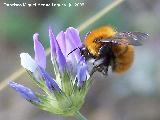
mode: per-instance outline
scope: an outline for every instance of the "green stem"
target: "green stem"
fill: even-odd
[[[76,120],[87,120],[87,118],[86,118],[78,111],[77,111],[74,116],[78,119]]]

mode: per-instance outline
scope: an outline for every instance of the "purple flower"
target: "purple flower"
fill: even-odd
[[[56,39],[60,47],[62,52],[66,59],[67,54],[66,51],[67,47],[66,49],[66,43],[65,34],[62,30],[56,37]]]
[[[56,39],[52,37],[50,37],[50,39],[53,38],[52,39],[57,42],[55,42],[53,43],[52,41],[51,45],[51,52],[55,53],[55,51],[52,51],[56,49],[52,49],[53,48],[57,48],[56,47],[58,43],[58,47],[59,46],[61,51],[65,58],[65,61],[64,58],[62,57],[64,59],[60,59],[60,60],[65,62],[65,64],[63,63],[62,65],[60,64],[62,66],[63,65],[67,66],[67,68],[71,73],[72,71],[72,74],[76,75],[76,72],[75,72],[77,68],[76,68],[78,64],[79,60],[81,56],[80,54],[80,50],[79,49],[75,50],[72,54],[68,55],[68,53],[69,53],[74,49],[78,47],[81,47],[82,45],[81,41],[80,40],[79,31],[72,27],[69,27],[65,32],[61,31],[57,36]],[[53,34],[52,36],[54,36]],[[50,29],[51,31],[51,28]]]
[[[60,71],[64,70],[65,66],[71,72],[72,72],[73,77],[78,78],[79,83],[83,81],[87,80],[88,73],[87,67],[85,64],[84,66],[85,62],[84,60],[81,61],[82,56],[81,58],[80,50],[78,49],[76,50],[72,53],[68,55],[68,53],[69,53],[74,49],[82,46],[82,45],[79,34],[78,30],[72,27],[66,28],[68,29],[64,32],[62,31],[57,35],[56,39],[51,28],[50,26],[49,29],[50,44],[51,48],[51,58],[52,62],[53,60],[56,56],[59,68]],[[83,62],[84,64],[82,65],[79,64],[79,61]],[[77,70],[78,68],[78,72]]]
[[[39,67],[39,71],[45,81],[46,84],[48,88],[51,92],[54,92],[55,90],[60,91],[61,91],[61,90],[58,85],[55,81],[43,68]]]
[[[81,40],[80,42],[79,32],[75,28],[69,27],[65,32],[61,31],[56,38],[50,26],[49,29],[49,34],[51,50],[51,60],[55,68],[56,64],[58,66],[58,70],[60,73],[64,73],[65,71],[66,70],[72,73],[72,78],[76,78],[78,80],[77,85],[77,86],[81,86],[84,81],[88,79],[88,73],[87,66],[85,62],[85,61],[80,54],[80,50],[78,49],[76,50],[72,53],[68,55],[72,50],[78,47],[81,47],[82,45]],[[35,62],[28,53],[23,53],[19,56],[21,56],[21,65],[28,70],[32,72],[36,72],[35,71],[40,65],[40,75],[41,73],[43,77],[46,82],[46,84],[48,87],[48,88],[54,90],[52,89],[60,90],[59,86],[57,84],[50,76],[45,70],[46,66],[46,57],[45,53],[44,48],[40,42],[38,36],[39,38],[39,34],[37,33],[36,32],[33,36],[34,44],[35,58]]]
[[[78,47],[82,46],[81,39],[80,41],[79,31],[72,27],[68,27],[70,28],[67,28],[66,32],[61,31],[57,36],[57,38],[56,38],[59,45],[61,49],[63,54],[66,58],[66,59],[70,59],[67,57],[69,57],[68,54],[70,52],[74,49]],[[78,52],[75,52],[71,55],[74,55],[72,59],[73,61],[73,58],[76,58],[76,60],[79,59],[80,55],[79,52],[78,48],[77,50]]]
[[[62,52],[60,47],[59,46],[58,42],[57,42],[56,38],[55,38],[52,30],[50,26],[49,29],[49,36],[50,40],[51,52],[51,58],[53,65],[54,63],[54,59],[56,59],[57,60],[60,72],[64,72],[66,64],[66,60]]]
[[[78,65],[76,78],[77,82],[77,86],[80,87],[83,85],[84,81],[86,81],[89,77],[89,75],[86,63],[85,63],[83,58],[82,58]]]
[[[66,30],[65,34],[66,40],[67,51],[66,49],[67,56],[68,54],[69,53],[74,49],[78,47],[82,46],[81,40],[80,39],[79,32],[75,29],[71,27],[70,27]],[[74,57],[75,58],[77,63],[78,63],[79,60],[81,56],[80,57],[80,53],[79,49],[78,49],[74,51],[72,55],[74,56],[72,57],[69,55],[68,58],[69,56],[72,61]]]
[[[35,62],[44,69],[46,68],[46,57],[44,48],[40,42],[39,41],[39,37],[38,39],[39,35],[40,34],[36,33],[33,35],[34,44],[35,58]]]
[[[26,87],[24,87],[24,86],[19,84],[12,81],[9,82],[10,87],[12,87],[14,89],[19,93],[26,99],[29,101],[39,104],[37,103],[40,103],[40,101],[32,91],[32,90]]]
[[[26,99],[41,109],[48,111],[52,113],[64,115],[73,115],[79,110],[82,105],[89,86],[90,82],[86,81],[89,80],[88,68],[84,58],[81,56],[80,51],[81,50],[77,49],[70,54],[69,53],[76,48],[78,48],[82,46],[82,44],[80,40],[79,32],[75,28],[69,27],[64,33],[63,31],[58,34],[56,38],[50,26],[49,28],[49,35],[51,51],[51,60],[53,65],[54,73],[54,79],[46,70],[46,58],[45,51],[43,46],[39,40],[39,34],[37,33],[36,32],[33,36],[34,45],[35,59],[34,59],[27,53],[21,53],[20,55],[21,61],[21,65],[27,70],[28,70],[32,80],[34,80],[37,85],[43,92],[40,94],[36,94],[36,95],[28,88],[14,82],[9,82],[10,87],[11,87],[19,93]]]
[[[33,36],[34,46],[35,56],[35,60],[33,60],[31,56],[27,53],[21,53],[20,55],[21,61],[21,65],[26,69],[32,72],[33,73],[34,73],[36,69],[38,66],[38,65],[42,67],[44,70],[46,67],[46,57],[44,48],[40,42],[38,36],[39,38],[39,34],[37,33],[36,32]]]

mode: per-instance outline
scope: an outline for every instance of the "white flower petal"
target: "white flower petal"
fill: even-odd
[[[20,55],[21,61],[21,65],[26,69],[32,72],[34,72],[38,66],[32,58],[28,53],[21,53]]]

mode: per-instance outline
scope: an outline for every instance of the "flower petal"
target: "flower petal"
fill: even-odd
[[[32,72],[36,72],[35,71],[38,66],[28,53],[21,53],[20,55],[21,61],[21,65],[26,69]]]
[[[23,96],[23,97],[29,101],[35,102],[36,103],[40,103],[40,101],[38,97],[34,94],[32,90],[28,88],[23,86],[23,85],[16,83],[12,81],[9,82],[10,87],[11,87]]]
[[[50,26],[49,29],[49,36],[50,40],[51,54],[51,60],[53,60],[56,55],[56,50],[57,42],[52,30]]]
[[[69,27],[66,31],[71,41],[73,41],[73,42],[75,46],[80,46],[78,47],[82,46],[82,43],[80,39],[79,32],[78,30],[72,27]]]
[[[33,36],[34,44],[35,58],[35,62],[40,66],[45,69],[46,67],[46,59],[45,50],[41,43],[40,42],[38,36],[39,38],[39,34],[37,33],[36,32]]]
[[[64,71],[66,64],[66,60],[62,52],[56,39],[55,38],[51,28],[49,28],[50,43],[51,49],[51,59],[53,64],[53,60],[56,56],[56,58],[59,68],[59,69],[61,72],[65,72]]]
[[[51,92],[54,92],[55,90],[60,91],[61,90],[58,85],[55,81],[43,68],[39,67],[40,73],[45,81],[48,88]]]
[[[62,30],[57,36],[56,38],[62,52],[65,57],[67,56],[66,51],[66,45],[65,34]]]
[[[66,31],[65,33],[66,45],[66,54],[70,53],[72,50],[78,47],[81,47],[82,46],[82,42],[81,44],[79,33],[78,30],[74,29],[76,28],[69,27]],[[80,54],[80,50],[78,49],[73,52],[73,53],[68,56],[68,60],[69,59],[73,60],[73,56],[74,57],[74,59],[75,57],[77,64],[81,56]]]
[[[62,52],[61,53],[61,49],[58,47],[56,51],[57,55],[57,60],[59,68],[60,71],[63,72],[64,72],[66,65],[66,60]]]
[[[79,62],[78,67],[76,78],[77,78],[77,86],[81,87],[82,86],[84,81],[88,80],[89,76],[89,75],[86,63],[82,60],[84,59],[80,59],[83,61]]]

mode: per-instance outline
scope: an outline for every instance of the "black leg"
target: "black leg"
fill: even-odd
[[[113,55],[112,51],[111,46],[107,45],[105,45],[101,47],[99,51],[99,56],[94,60],[93,64],[94,66],[90,74],[91,76],[94,72],[98,71],[102,73],[103,75],[107,75],[108,71],[108,66],[110,65],[110,61]]]
[[[101,60],[102,61],[100,62],[99,62],[100,60],[97,60],[96,62],[96,66],[94,62],[94,66],[91,72],[90,71],[90,75],[91,75],[95,74],[93,73],[97,71],[102,73],[102,74],[106,76],[108,72],[108,64],[107,66],[103,64],[105,63]],[[98,65],[98,61],[99,63]]]

